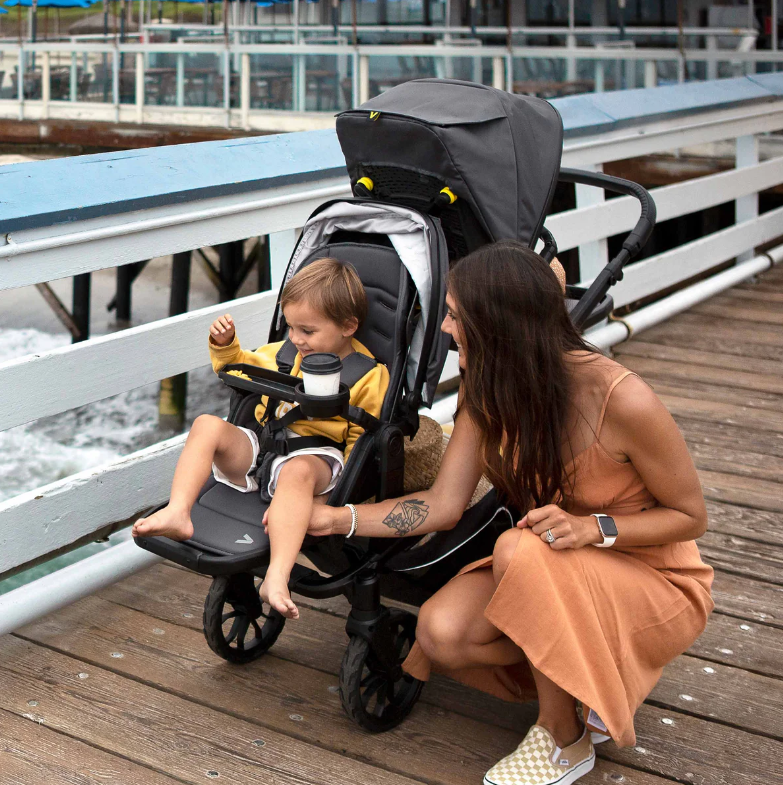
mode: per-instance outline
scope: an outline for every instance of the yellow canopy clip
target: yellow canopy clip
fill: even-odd
[[[439,192],[446,195],[449,197],[449,203],[452,204],[456,201],[458,197],[447,187],[445,187]]]
[[[365,186],[368,191],[372,191],[374,187],[374,183],[371,178],[365,176],[359,179],[357,183]]]

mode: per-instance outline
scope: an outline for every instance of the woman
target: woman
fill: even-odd
[[[570,324],[559,279],[539,256],[517,242],[506,241],[478,250],[455,265],[448,280],[448,314],[442,327],[456,342],[464,377],[454,430],[435,484],[428,491],[359,508],[357,535],[375,537],[419,535],[455,526],[484,472],[507,502],[524,513],[517,526],[499,536],[492,556],[468,566],[422,606],[417,627],[417,641],[403,667],[418,679],[428,679],[431,667],[509,701],[539,698],[539,719],[519,746],[486,774],[488,785],[567,785],[593,769],[594,753],[590,730],[604,730],[621,746],[635,744],[633,713],[655,685],[664,665],[690,646],[703,629],[713,605],[710,596],[712,570],[701,561],[694,541],[706,531],[706,511],[695,468],[673,419],[651,389],[638,377],[589,347]],[[352,526],[352,509],[318,507],[311,518],[310,534],[348,533]],[[588,729],[576,712],[579,701]]]

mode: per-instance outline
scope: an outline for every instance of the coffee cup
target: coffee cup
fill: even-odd
[[[303,358],[301,368],[305,394],[316,396],[330,396],[335,395],[339,392],[340,378],[342,363],[337,355],[330,353],[312,353]]]

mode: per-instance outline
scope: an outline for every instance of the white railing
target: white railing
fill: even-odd
[[[658,48],[620,49],[584,46],[466,46],[455,41],[429,45],[339,45],[319,43],[286,44],[194,43],[183,40],[172,43],[0,43],[0,116],[34,120],[53,118],[135,123],[208,125],[261,130],[298,130],[331,126],[333,112],[353,106],[402,81],[428,76],[468,79],[515,92],[555,95],[638,87],[749,74],[781,68],[783,52]]]
[[[737,139],[737,168],[653,190],[660,221],[688,214],[730,201],[737,202],[738,223],[627,267],[625,278],[612,292],[617,306],[633,303],[728,262],[753,256],[753,249],[783,236],[783,207],[758,216],[758,192],[783,183],[783,157],[758,160],[758,136],[783,128],[783,99],[630,124],[606,134],[566,139],[563,166],[597,168],[610,161],[675,150],[687,145]],[[284,186],[242,196],[205,196],[195,201],[100,218],[10,232],[0,239],[0,289],[14,288],[158,256],[269,233],[281,249],[290,248],[293,233],[317,203],[348,192],[347,180],[341,179]],[[203,344],[209,323],[227,307],[221,304],[34,356],[0,364],[0,429],[6,429],[205,365]],[[0,503],[0,575],[82,540],[165,499],[184,437],[177,437],[124,458]],[[606,238],[629,231],[638,216],[638,207],[629,197],[596,202],[595,195],[577,191],[577,208],[547,218],[561,249],[580,248],[582,278],[589,281],[606,261]],[[230,306],[248,344],[264,342],[276,293],[271,291],[234,301]],[[712,290],[748,276],[783,256],[778,249],[771,257],[755,258],[710,278]],[[615,325],[606,345],[623,339],[628,331]],[[679,295],[683,308],[695,297],[686,290]],[[276,277],[288,253],[277,254]],[[46,163],[35,165],[40,177],[46,177]],[[57,395],[52,395],[52,380],[57,380]],[[651,323],[643,313],[642,327]]]

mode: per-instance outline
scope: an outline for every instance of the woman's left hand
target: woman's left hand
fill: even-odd
[[[573,549],[578,549],[590,544],[597,543],[602,541],[596,520],[593,516],[578,517],[566,512],[556,505],[551,504],[540,508],[531,509],[516,525],[520,528],[529,528],[554,550]],[[555,539],[552,543],[546,538],[549,530]]]

